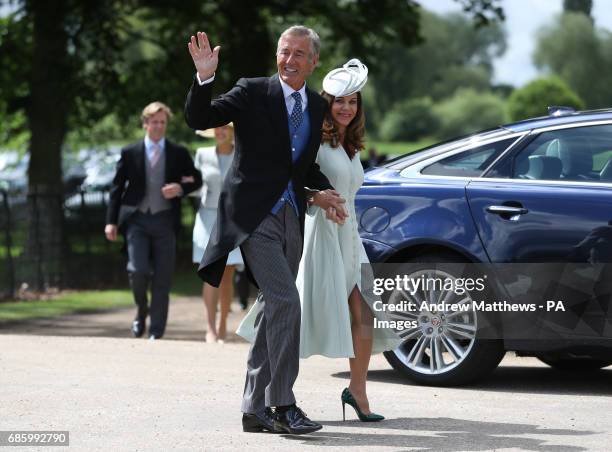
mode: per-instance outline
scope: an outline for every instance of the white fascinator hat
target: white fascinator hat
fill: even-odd
[[[335,97],[342,97],[350,95],[361,90],[367,81],[368,69],[366,65],[362,63],[357,59],[353,58],[346,63],[340,68],[335,69],[329,72],[325,77],[322,84],[323,90],[327,93]]]

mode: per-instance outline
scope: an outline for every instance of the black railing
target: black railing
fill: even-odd
[[[121,253],[121,243],[112,243],[106,240],[103,233],[109,191],[92,191],[78,190],[70,194],[61,196],[37,194],[17,194],[0,191],[0,299],[19,297],[24,290],[44,291],[52,287],[62,289],[66,288],[75,289],[102,288],[126,284],[126,256]],[[189,265],[191,257],[191,234],[194,218],[193,204],[189,198],[183,205],[183,227],[177,241],[178,260]],[[62,221],[62,237],[54,236],[48,231],[54,231],[49,226],[49,221]],[[57,211],[57,204],[53,206],[55,202],[61,203],[62,218],[53,219],[49,212]]]
[[[12,223],[11,218],[11,210],[9,204],[8,193],[2,189],[2,214],[1,218],[4,220],[2,225],[4,244],[4,252],[0,258],[4,264],[2,269],[5,276],[1,282],[0,280],[0,287],[6,287],[4,296],[13,296],[15,292],[15,267],[14,260],[12,256],[12,251],[13,247],[12,242],[11,227]],[[0,297],[4,292],[0,290]]]

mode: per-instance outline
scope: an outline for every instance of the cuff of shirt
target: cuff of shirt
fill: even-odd
[[[205,84],[211,83],[214,80],[215,76],[214,74],[209,78],[203,81],[200,78],[199,73],[196,72],[196,77],[199,85],[201,86]]]

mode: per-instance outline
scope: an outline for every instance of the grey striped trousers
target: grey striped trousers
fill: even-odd
[[[267,407],[295,404],[295,399],[292,388],[299,372],[299,351],[301,310],[299,296],[295,283],[302,251],[303,240],[300,229],[299,221],[294,209],[286,202],[276,214],[268,214],[257,228],[241,246],[242,253],[260,289],[256,302],[265,304],[255,321],[256,335],[250,349],[247,364],[247,371],[241,410],[245,413],[253,413]]]

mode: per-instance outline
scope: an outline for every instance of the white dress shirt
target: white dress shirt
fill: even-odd
[[[289,116],[293,110],[295,103],[295,99],[291,95],[297,90],[295,90],[282,80],[279,75],[279,80],[282,88],[286,106]],[[306,83],[304,83],[302,87],[296,92],[299,92],[302,99],[302,111],[306,111],[308,100],[306,94]]]

